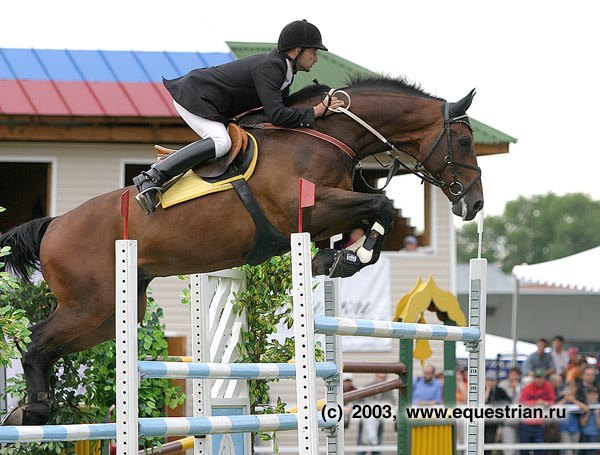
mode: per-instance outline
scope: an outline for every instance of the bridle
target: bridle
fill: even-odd
[[[349,110],[351,103],[350,95],[343,90],[332,89],[326,94],[328,111],[339,113],[343,113],[358,123],[373,134],[390,149],[384,153],[393,160],[390,164],[385,165],[377,157],[373,156],[383,168],[389,168],[386,184],[381,188],[375,188],[368,184],[362,173],[362,168],[360,161],[355,164],[359,175],[366,187],[375,192],[381,192],[387,187],[393,177],[397,172],[400,166],[424,181],[441,188],[446,188],[453,197],[451,203],[457,203],[469,192],[481,177],[481,168],[476,166],[461,162],[455,160],[452,144],[452,136],[451,125],[457,123],[465,124],[473,135],[473,130],[466,114],[455,117],[450,117],[450,104],[445,101],[443,105],[444,119],[444,127],[438,135],[427,153],[421,161],[417,161],[413,168],[404,163],[401,158],[406,154],[414,159],[409,153],[399,149],[378,131],[358,116]],[[447,139],[447,153],[443,160],[443,166],[435,172],[430,173],[423,168],[425,164],[435,152],[444,135]],[[457,179],[457,166],[475,170],[478,175],[466,187]],[[336,94],[343,94],[347,99],[346,107],[342,107],[334,109],[330,108],[332,97]],[[452,176],[452,182],[448,184],[441,180],[441,174],[449,165]]]

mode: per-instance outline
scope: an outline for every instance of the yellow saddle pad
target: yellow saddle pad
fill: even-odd
[[[254,146],[254,154],[250,165],[247,170],[243,174],[232,177],[216,182],[209,182],[201,178],[190,170],[181,177],[163,194],[161,202],[162,207],[165,208],[209,194],[221,191],[232,189],[231,182],[240,179],[249,180],[255,169],[258,156],[258,145],[255,138],[252,134],[247,133]]]

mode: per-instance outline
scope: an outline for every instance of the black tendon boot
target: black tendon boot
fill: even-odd
[[[208,160],[215,158],[215,146],[212,139],[205,139],[190,144],[169,155],[164,159],[157,163],[153,164],[149,170],[143,172],[132,180],[139,192],[135,199],[147,215],[152,214],[160,202],[162,185],[171,179]]]

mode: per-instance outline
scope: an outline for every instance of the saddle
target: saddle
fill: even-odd
[[[230,123],[227,128],[232,144],[229,152],[222,157],[210,160],[195,167],[191,170],[201,178],[216,178],[222,176],[236,159],[243,159],[248,147],[248,136],[247,132],[234,123]],[[154,145],[158,160],[165,159],[168,155],[177,151],[160,145]]]

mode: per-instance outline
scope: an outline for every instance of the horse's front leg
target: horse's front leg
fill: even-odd
[[[350,276],[363,267],[377,261],[380,254],[385,236],[392,228],[395,212],[392,201],[383,195],[375,194],[358,193],[329,187],[320,187],[317,192],[317,201],[315,207],[309,210],[307,220],[311,232],[316,232],[318,237],[325,237],[359,228],[364,228],[365,232],[363,236],[352,244],[348,249],[341,252],[329,250],[321,250],[314,262],[316,274],[328,273],[332,276]]]

